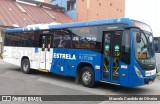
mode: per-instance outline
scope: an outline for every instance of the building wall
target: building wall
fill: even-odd
[[[67,11],[66,14],[70,17],[75,20],[77,20],[77,11],[75,10],[70,10],[72,11]]]
[[[80,21],[95,20],[109,18],[115,18],[124,17],[125,15],[125,0],[78,0],[78,4],[77,8],[78,12],[77,15],[78,19],[76,20]]]
[[[69,10],[69,11],[67,11],[67,1],[69,1],[69,0],[50,0],[50,1],[53,5],[58,5],[58,6],[63,7],[65,8],[65,12],[67,15],[70,16],[71,18],[75,20],[77,19],[77,10],[76,9],[75,10]],[[77,2],[77,0],[76,1]],[[77,4],[76,5],[77,5]],[[76,7],[77,7],[77,6]]]
[[[48,3],[51,1],[49,0],[34,0],[37,1]]]
[[[67,1],[69,0],[50,0],[53,5],[59,4],[57,5],[65,8],[66,15],[67,13],[71,18],[76,20],[78,21],[82,21],[95,20],[109,18],[117,18],[124,17],[125,15],[125,0],[76,0],[77,8],[77,10],[75,10],[67,11]]]

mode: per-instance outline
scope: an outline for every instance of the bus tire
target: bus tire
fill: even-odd
[[[30,74],[31,72],[29,59],[23,59],[22,61],[21,68],[22,72],[26,74]]]
[[[87,67],[83,67],[81,71],[80,80],[81,84],[86,87],[92,87],[96,84],[95,83],[94,73],[91,67],[85,66]]]

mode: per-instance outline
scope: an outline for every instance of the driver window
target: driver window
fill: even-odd
[[[141,41],[139,42],[137,42],[136,37],[138,31],[137,31],[135,32],[134,33],[134,39],[135,37],[134,41],[135,49],[135,53],[137,58],[140,59],[146,58],[148,53],[147,44],[147,36],[146,38],[142,32],[141,32],[140,36],[141,34]]]
[[[121,49],[122,47],[121,52],[121,61],[127,64],[130,64],[130,39],[129,30],[125,30],[123,33],[122,38],[122,44]]]

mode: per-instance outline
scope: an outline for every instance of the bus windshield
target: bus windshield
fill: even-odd
[[[143,31],[143,32],[140,33],[140,40],[138,43],[136,38],[137,33],[135,30],[134,35],[134,39],[135,53],[136,59],[137,59],[140,66],[143,70],[151,70],[155,69],[155,55],[154,50],[153,37],[152,33]]]

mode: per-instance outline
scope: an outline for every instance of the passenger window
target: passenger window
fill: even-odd
[[[97,41],[98,37],[97,39],[98,34],[97,36],[98,28],[96,27],[81,27],[79,28],[72,28],[72,47],[78,49],[76,48],[81,49],[87,49],[91,50],[100,51],[101,46],[101,42],[99,42]]]
[[[68,29],[62,29],[58,30],[55,30],[54,35],[54,47],[57,48],[71,48],[71,37],[72,35],[70,30]]]

